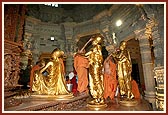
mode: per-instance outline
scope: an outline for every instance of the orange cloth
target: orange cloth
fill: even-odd
[[[132,80],[131,84],[132,82],[132,93],[134,94],[134,98],[140,98],[140,94],[139,90],[138,85],[135,80]]]
[[[88,83],[88,72],[87,68],[89,67],[89,63],[88,59],[83,56],[82,56],[78,54],[76,54],[74,58],[74,67],[77,73],[78,79],[78,85],[77,89],[80,93],[86,91],[88,91],[88,87],[87,89]]]
[[[105,61],[105,64],[109,64],[109,68],[105,68],[105,69],[109,69],[110,70],[110,74],[107,70],[105,70],[104,77],[104,98],[106,99],[108,96],[112,99],[114,99],[115,94],[117,87],[118,82],[116,78],[116,64],[115,64],[111,61],[110,61],[106,63]]]
[[[30,90],[32,90],[33,81],[34,73],[35,71],[40,69],[40,66],[38,65],[36,65],[32,67],[30,75],[30,81],[29,86],[30,84]]]

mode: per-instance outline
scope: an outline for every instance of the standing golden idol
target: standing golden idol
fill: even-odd
[[[132,69],[132,65],[130,55],[128,51],[126,49],[127,42],[126,41],[122,41],[120,44],[119,49],[119,51],[114,54],[111,55],[116,59],[117,63],[117,71],[119,86],[120,90],[120,94],[121,96],[125,96],[126,94],[127,98],[128,99],[132,99],[134,96],[132,92],[132,87],[131,83],[132,79],[131,75]]]
[[[103,91],[104,93],[103,80],[103,76],[102,72],[103,66],[103,58],[101,50],[102,50],[101,44],[102,40],[102,38],[100,37],[96,37],[92,42],[93,47],[92,48],[90,51],[85,54],[85,56],[87,56],[89,60],[89,83],[91,96],[93,97],[93,100],[92,100],[87,104],[91,107],[99,108],[99,107],[103,106],[103,107],[107,105],[104,102]]]

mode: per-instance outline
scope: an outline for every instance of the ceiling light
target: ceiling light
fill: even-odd
[[[122,25],[122,21],[120,20],[119,19],[116,23],[116,26],[121,26]]]

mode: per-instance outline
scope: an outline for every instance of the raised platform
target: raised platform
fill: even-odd
[[[55,111],[53,112],[62,111],[60,112],[69,111],[83,111],[81,112],[88,111],[111,111],[109,112],[118,111],[152,111],[152,108],[148,101],[147,101],[144,99],[140,99],[133,101],[130,103],[128,103],[119,98],[114,98],[114,100],[112,100],[109,98],[105,100],[105,107],[101,107],[98,109],[96,109],[92,107],[87,106],[89,101],[92,99],[90,95],[86,95],[86,94],[76,96],[71,96],[67,98],[62,99],[57,97],[58,96],[37,95],[34,95],[27,90],[19,90],[21,89],[18,90],[5,92],[4,99],[4,111],[8,112],[25,111]]]
[[[20,102],[22,103],[17,106],[7,107],[3,110],[8,111],[73,111],[77,110],[82,107],[86,105],[87,100],[89,96],[90,95],[83,95],[75,97],[65,100],[67,99],[63,100],[58,100],[54,98],[50,97],[46,98],[48,97],[43,97],[39,98],[36,96],[30,96],[26,98],[15,99],[19,102],[22,101]]]
[[[137,100],[138,102],[139,103],[135,105],[137,106],[124,106],[120,104],[120,99],[116,98],[113,101],[109,99],[105,102],[107,105],[107,107],[98,110],[90,108],[87,105],[90,99],[90,96],[88,95],[83,95],[75,97],[74,97],[70,99],[66,100],[54,100],[56,99],[49,97],[51,98],[39,98],[32,96],[31,96],[27,98],[17,99],[19,100],[17,101],[22,103],[16,106],[8,107],[3,110],[8,111],[56,111],[54,112],[61,111],[84,111],[82,112],[87,111],[124,111],[152,111],[152,109],[150,105],[146,100],[142,99]]]

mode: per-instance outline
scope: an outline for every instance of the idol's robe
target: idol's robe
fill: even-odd
[[[65,75],[65,68],[64,63],[62,58],[59,58],[59,60],[62,66],[63,75]]]
[[[47,70],[49,74],[47,76],[43,76],[43,74],[39,71],[35,71],[35,73],[32,90],[38,93],[39,94],[56,95],[65,95],[70,94],[70,93],[67,88],[63,73],[62,68],[62,63],[57,61],[53,61],[55,60],[48,62],[47,66],[48,64],[51,66],[48,66]]]
[[[32,91],[33,80],[34,78],[35,71],[40,69],[40,66],[38,65],[34,65],[31,70],[30,77],[30,82],[29,83],[30,87],[30,91]]]

